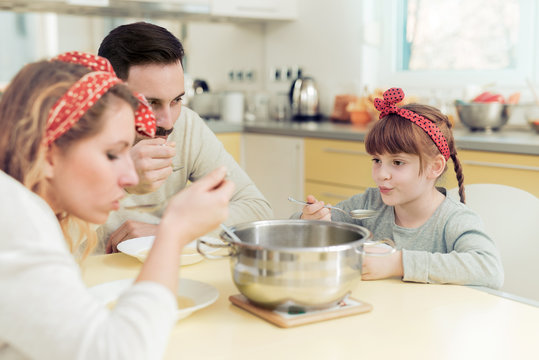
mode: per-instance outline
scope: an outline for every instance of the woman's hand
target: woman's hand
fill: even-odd
[[[396,251],[395,253],[388,255],[362,255],[362,280],[372,280],[383,279],[393,277],[398,277],[402,278],[403,274],[402,255],[402,251]]]
[[[329,209],[324,207],[324,201],[318,201],[312,194],[307,197],[307,202],[310,204],[303,207],[302,212],[301,219],[312,220],[322,220],[331,221],[331,213]]]
[[[220,167],[194,183],[171,198],[159,225],[154,243],[136,281],[154,281],[160,283],[169,288],[172,292],[176,293],[178,273],[178,268],[180,264],[180,255],[185,245],[199,237],[211,231],[228,217],[228,205],[234,189],[233,183],[225,179],[226,175],[226,167]]]

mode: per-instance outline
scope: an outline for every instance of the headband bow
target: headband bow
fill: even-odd
[[[77,64],[84,66],[93,71],[80,79],[59,99],[50,111],[49,116],[46,137],[47,146],[49,145],[73,126],[96,101],[113,86],[117,84],[123,83],[116,75],[109,61],[105,58],[90,54],[75,51],[61,54],[51,60]],[[155,136],[156,128],[156,118],[152,111],[150,106],[142,94],[134,93],[134,95],[138,100],[139,104],[135,112],[135,126],[138,133],[151,137]],[[91,74],[101,74],[98,76],[87,76]]]
[[[448,160],[450,156],[450,152],[446,138],[444,136],[436,124],[424,117],[410,110],[397,107],[396,104],[400,102],[404,99],[404,91],[400,88],[391,88],[383,93],[383,99],[376,98],[374,101],[375,108],[380,111],[380,119],[392,113],[396,114],[408,120],[422,128],[430,137],[446,160]]]

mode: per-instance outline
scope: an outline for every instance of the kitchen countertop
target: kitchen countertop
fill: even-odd
[[[228,123],[217,120],[211,120],[206,122],[215,133],[238,132],[253,133],[273,135],[318,138],[341,140],[364,141],[368,128],[347,124],[341,124],[328,121],[316,122],[278,122],[274,121],[241,123]],[[528,126],[505,126],[501,131],[491,133],[473,132],[464,127],[458,126],[454,128],[454,135],[459,149],[468,150],[488,151],[534,155],[539,155],[539,135],[531,131]]]

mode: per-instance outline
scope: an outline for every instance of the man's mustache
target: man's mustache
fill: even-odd
[[[173,128],[169,129],[166,129],[162,127],[157,127],[155,136],[168,136],[173,130]]]

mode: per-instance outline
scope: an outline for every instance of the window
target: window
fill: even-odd
[[[403,14],[404,26],[402,30],[403,37],[400,52],[400,70],[492,70],[515,69],[517,62],[517,48],[519,37],[519,0],[427,0],[408,0],[403,8]]]
[[[38,17],[34,14],[24,14],[0,11],[0,22],[2,25],[2,50],[0,53],[0,89],[3,84],[7,84],[11,79],[20,69],[25,64],[36,59],[40,56],[38,45],[40,42]]]
[[[535,23],[537,6],[533,0],[389,0],[382,2],[381,20],[383,32],[379,70],[381,83],[390,86],[397,84],[408,87],[423,87],[438,88],[464,86],[468,84],[495,84],[499,86],[525,86],[527,78],[534,78],[538,63],[536,38],[538,29]]]

